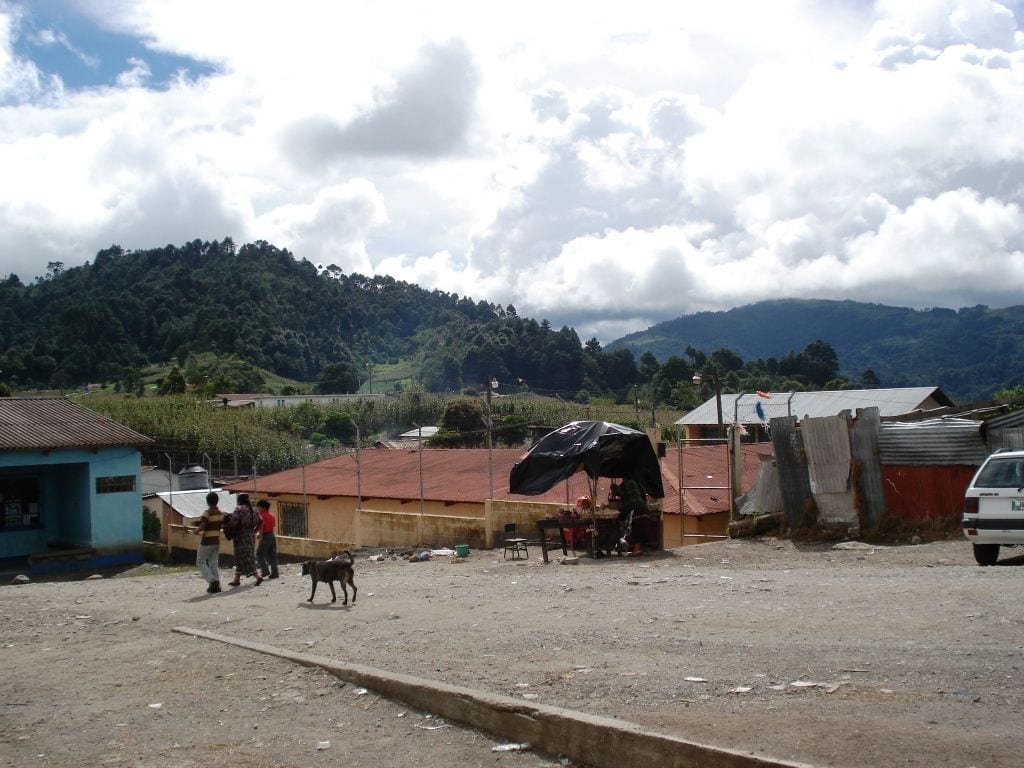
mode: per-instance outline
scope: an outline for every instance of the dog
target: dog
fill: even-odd
[[[306,561],[302,563],[302,575],[307,575],[311,578],[312,587],[311,594],[307,601],[312,603],[319,582],[324,582],[328,584],[331,590],[332,598],[331,602],[337,602],[336,593],[333,581],[338,581],[343,591],[344,596],[343,605],[348,605],[348,586],[352,586],[352,603],[356,603],[357,588],[354,582],[354,559],[350,552],[346,551],[342,554],[348,556],[346,560],[340,556],[324,561]]]

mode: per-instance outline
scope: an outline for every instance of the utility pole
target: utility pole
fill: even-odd
[[[356,433],[355,458],[356,462],[357,492],[357,510],[362,509],[361,478],[360,449],[361,438],[359,424],[354,422]]]
[[[168,477],[169,481],[169,494],[168,505],[173,512],[173,479],[174,475],[173,468],[173,459],[170,453],[164,453],[169,463],[169,473]]]
[[[497,382],[488,374],[485,381],[486,397],[486,419],[487,437],[488,465],[489,499],[494,499],[493,484],[492,434],[492,425],[491,394],[492,386],[496,386]]]
[[[721,386],[720,373],[716,364],[708,364],[706,369],[712,380],[716,399],[717,413],[717,437],[720,439],[724,437],[724,427],[721,394]],[[696,372],[693,376],[692,383],[698,390],[702,382],[702,376],[700,372]]]
[[[422,426],[418,424],[413,425],[417,427],[418,433],[418,441],[419,478],[420,498],[420,515],[422,524],[422,517],[425,513],[424,502],[424,489],[423,466],[423,454],[422,431]]]

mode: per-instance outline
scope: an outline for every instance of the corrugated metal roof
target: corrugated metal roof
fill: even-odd
[[[1005,414],[988,419],[987,424],[989,429],[1004,428],[1010,428],[1024,426],[1024,408],[1019,410],[1011,411]]]
[[[981,421],[956,418],[941,418],[908,423],[894,422],[882,423],[879,434],[879,451],[881,462],[885,465],[908,466],[979,465],[987,455],[987,446],[981,435]]]
[[[408,431],[398,435],[396,439],[401,440],[417,440],[421,438],[427,438],[434,437],[437,433],[439,429],[437,426],[424,426],[424,427]]]
[[[152,443],[151,439],[68,399],[60,398],[0,398],[0,451],[61,449],[130,446],[140,447]]]
[[[199,490],[163,492],[155,494],[184,518],[191,519],[199,518],[207,508],[205,499],[209,492],[206,488]],[[219,494],[223,494],[223,489],[213,487],[212,491]]]
[[[722,393],[722,416],[725,423],[757,424],[763,421],[754,409],[759,403],[766,420],[778,417],[794,416],[798,418],[834,416],[846,411],[853,413],[862,408],[878,407],[881,418],[890,418],[953,404],[938,387],[911,387],[903,388],[769,393],[767,398],[754,393]],[[682,425],[709,425],[718,424],[716,399],[712,397],[674,423]]]

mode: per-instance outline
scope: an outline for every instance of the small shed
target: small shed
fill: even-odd
[[[142,561],[141,448],[153,442],[147,437],[65,398],[0,398],[0,562],[21,567],[27,564],[32,572],[90,569]]]

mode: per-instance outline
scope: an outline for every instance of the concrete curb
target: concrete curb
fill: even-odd
[[[384,696],[419,710],[465,724],[503,740],[529,743],[539,750],[552,755],[562,755],[595,768],[618,768],[627,763],[673,768],[813,768],[808,764],[787,761],[756,754],[714,747],[651,731],[633,723],[574,711],[376,669],[356,664],[347,664],[323,657],[289,651],[258,643],[182,626],[173,628],[175,632],[228,644],[325,670],[342,680],[371,689]]]

